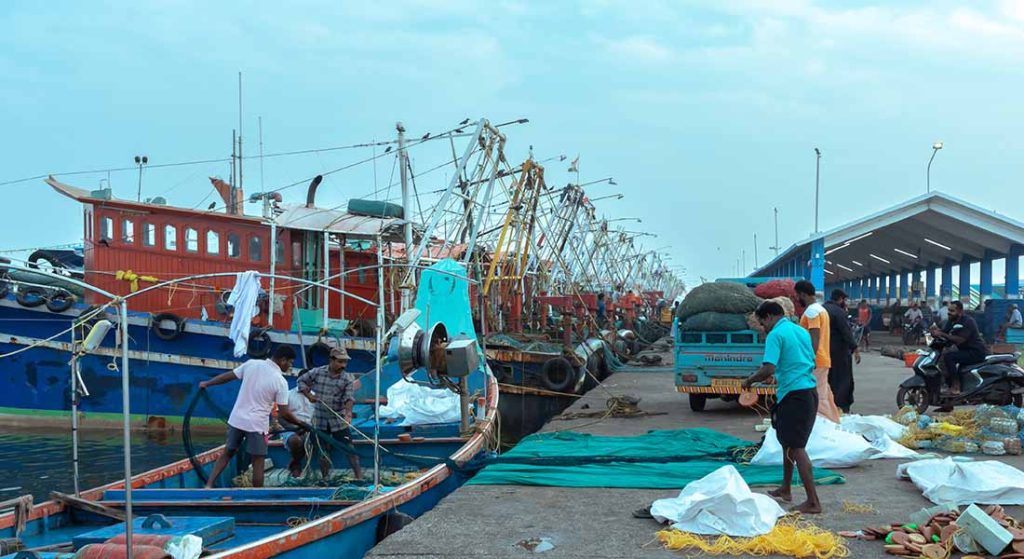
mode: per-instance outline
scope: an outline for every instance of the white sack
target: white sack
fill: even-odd
[[[198,559],[203,551],[202,539],[197,536],[188,534],[173,539],[165,546],[164,550],[174,559]]]
[[[899,478],[909,478],[922,492],[924,497],[937,504],[950,504],[963,505],[975,503],[1010,505],[1024,505],[1024,472],[1012,466],[996,461],[976,461],[965,462],[955,461],[951,458],[922,460],[898,465],[897,474]]]
[[[672,522],[672,527],[682,531],[706,535],[726,535],[738,537],[752,537],[770,532],[780,517],[784,516],[785,512],[774,499],[769,496],[752,492],[734,466],[728,464],[700,479],[687,484],[678,497],[658,500],[651,505],[651,514],[659,522]]]
[[[411,425],[458,422],[461,418],[458,395],[446,389],[436,389],[400,380],[387,389],[388,405],[380,407],[380,417],[390,419],[404,418],[399,425]]]
[[[816,420],[806,447],[813,466],[829,468],[841,468],[852,467],[865,460],[888,458],[917,458],[917,453],[900,445],[886,436],[879,437],[874,444],[868,442],[862,435],[844,430],[837,424],[819,415]],[[782,448],[778,441],[774,428],[769,428],[765,435],[764,443],[750,463],[756,465],[781,465],[783,460]]]
[[[903,437],[908,428],[886,417],[875,415],[863,416],[854,414],[852,415],[845,415],[840,418],[840,425],[845,430],[863,435],[866,439],[873,442],[884,436],[896,441]]]

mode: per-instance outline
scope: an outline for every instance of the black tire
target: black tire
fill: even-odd
[[[66,311],[71,308],[76,299],[74,295],[67,291],[62,289],[58,289],[50,292],[47,297],[46,306],[49,311],[55,313],[61,313]]]
[[[577,371],[568,360],[562,357],[558,357],[549,360],[543,364],[539,378],[539,380],[543,387],[553,392],[567,392],[573,387],[577,379],[578,375]]]
[[[10,286],[8,282],[0,280],[0,299],[5,298],[10,291]]]
[[[25,307],[32,308],[40,306],[46,303],[46,294],[44,289],[36,287],[25,287],[23,288],[19,288],[16,299],[19,304]]]
[[[392,510],[384,514],[379,518],[376,533],[376,541],[379,543],[392,534],[398,531],[413,522],[414,518],[409,515],[396,510]]]
[[[313,368],[317,366],[329,364],[330,352],[332,348],[325,343],[318,341],[307,348],[305,354],[306,359],[305,366],[309,368]],[[317,355],[322,355],[322,359],[316,359]]]
[[[266,329],[252,331],[248,340],[248,347],[247,352],[250,357],[259,359],[266,358],[271,352],[273,348],[270,337]]]
[[[1018,408],[1024,408],[1024,395],[1020,394],[1011,394],[1011,404]]]
[[[690,409],[695,412],[702,412],[705,410],[707,399],[707,395],[702,394],[689,393],[688,397]]]
[[[924,414],[929,408],[931,401],[931,396],[925,387],[920,387],[906,388],[901,386],[898,390],[896,399],[898,408],[902,409],[906,405],[912,405],[918,414]]]
[[[184,320],[180,317],[172,313],[160,313],[152,317],[151,328],[155,335],[162,340],[169,341],[180,337],[184,330]],[[163,322],[169,321],[174,324],[173,328],[168,329],[163,327]]]

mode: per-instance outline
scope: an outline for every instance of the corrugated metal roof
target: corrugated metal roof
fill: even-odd
[[[385,242],[401,241],[403,237],[403,228],[406,223],[404,219],[374,217],[351,214],[335,210],[297,205],[295,206],[285,206],[285,211],[274,219],[279,227],[318,232],[328,231],[354,238],[375,239],[381,236]],[[414,224],[414,237],[418,237],[420,232]]]

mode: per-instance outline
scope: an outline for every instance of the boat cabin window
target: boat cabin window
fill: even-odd
[[[302,267],[302,243],[299,241],[292,241],[292,259],[291,264],[294,271],[299,271]]]
[[[143,226],[143,244],[146,246],[156,246],[156,225],[149,223],[145,223]]]
[[[173,251],[177,250],[177,240],[176,227],[172,225],[165,225],[165,232],[164,247],[166,250]]]
[[[110,217],[101,217],[100,240],[106,240],[108,241],[113,240],[113,219]]]
[[[129,244],[134,244],[134,222],[130,219],[125,218],[122,221],[121,238],[122,242]]]
[[[251,236],[249,240],[249,259],[252,261],[257,262],[262,260],[262,239],[258,236]]]
[[[86,210],[85,214],[86,234],[86,239],[92,240],[93,236],[93,216],[92,211]]]
[[[239,235],[230,232],[227,236],[227,255],[232,258],[236,258],[240,257],[241,251]]]
[[[275,258],[276,262],[283,262],[284,258],[284,244],[279,236],[276,240],[276,253]]]
[[[219,255],[219,233],[212,230],[208,230],[206,236],[206,250],[207,254],[214,255]]]
[[[199,248],[199,244],[198,231],[193,228],[189,227],[185,229],[185,250],[189,252],[198,252]]]

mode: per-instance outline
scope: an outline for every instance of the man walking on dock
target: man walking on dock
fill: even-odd
[[[806,307],[806,309],[800,319],[800,325],[807,330],[810,335],[815,356],[813,373],[817,383],[818,395],[818,413],[833,422],[840,423],[839,414],[828,379],[829,370],[832,366],[830,353],[831,337],[831,326],[828,311],[817,301],[815,287],[810,281],[802,280],[794,285],[797,296]]]
[[[777,385],[776,392],[777,402],[772,410],[772,422],[779,442],[783,449],[783,481],[777,489],[770,491],[770,495],[788,502],[792,501],[791,488],[794,463],[807,494],[807,499],[793,510],[807,514],[821,513],[821,505],[817,494],[810,460],[805,448],[815,422],[818,405],[818,394],[814,372],[815,358],[809,333],[786,318],[783,308],[777,302],[765,301],[755,312],[755,316],[767,333],[764,352],[763,363],[758,371],[743,382],[743,389],[749,389],[755,383],[760,382],[774,375]]]
[[[350,359],[346,350],[340,346],[331,350],[329,364],[311,369],[298,378],[298,390],[316,405],[312,421],[313,426],[352,450],[346,454],[356,479],[362,479],[362,472],[358,457],[354,452],[350,428],[352,417],[356,379],[345,370]],[[329,477],[329,451],[322,448],[326,443],[324,441],[314,440],[311,460],[318,457],[321,473],[325,480]]]
[[[828,313],[830,324],[830,347],[831,367],[828,374],[828,381],[834,396],[836,404],[845,413],[849,413],[854,399],[853,359],[860,363],[860,356],[857,343],[849,324],[847,302],[848,296],[842,289],[834,289],[829,301],[823,304]]]
[[[225,450],[218,459],[206,484],[206,488],[212,488],[221,473],[245,441],[246,449],[252,458],[252,487],[262,487],[264,480],[264,464],[268,447],[267,440],[272,409],[276,402],[280,417],[296,425],[305,425],[288,408],[288,385],[282,374],[291,369],[296,355],[292,346],[282,345],[276,348],[271,359],[253,359],[245,362],[232,371],[228,371],[208,380],[199,383],[199,388],[203,389],[237,380],[243,382],[228,420],[228,430]]]

